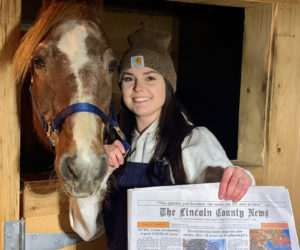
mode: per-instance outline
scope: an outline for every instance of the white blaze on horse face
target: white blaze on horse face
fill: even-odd
[[[79,71],[85,64],[89,63],[89,59],[85,42],[86,37],[88,36],[86,28],[84,25],[76,23],[76,21],[68,21],[62,28],[62,36],[58,43],[57,47],[67,56],[70,62],[70,66],[76,78],[77,92],[71,99],[71,104],[79,102],[86,102],[93,103],[93,97],[84,93],[84,84],[79,76]],[[74,115],[73,138],[76,144],[77,150],[77,163],[86,167],[100,163],[92,149],[93,141],[97,140],[97,123],[96,116],[93,114],[84,112],[80,112]]]

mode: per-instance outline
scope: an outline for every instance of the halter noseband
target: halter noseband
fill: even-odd
[[[31,97],[33,107],[39,119],[39,120],[45,131],[51,147],[54,148],[58,141],[59,135],[58,137],[58,132],[66,119],[66,118],[75,113],[80,112],[87,112],[95,114],[105,121],[109,123],[114,129],[120,138],[126,153],[130,149],[130,145],[128,143],[124,134],[121,130],[118,123],[113,109],[113,105],[111,104],[112,113],[113,119],[109,117],[102,111],[94,105],[89,103],[78,103],[70,105],[65,108],[57,114],[55,118],[50,121],[46,122],[43,116],[39,114],[38,108],[36,103],[30,86],[29,90]]]

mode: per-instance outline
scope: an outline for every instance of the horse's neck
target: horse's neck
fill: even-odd
[[[53,153],[45,145],[47,141],[45,134],[41,125],[33,122],[33,115],[35,115],[32,110],[31,101],[28,89],[28,84],[24,84],[22,89],[21,100],[21,172],[42,172],[46,171],[51,170],[51,166],[53,165],[54,157]]]

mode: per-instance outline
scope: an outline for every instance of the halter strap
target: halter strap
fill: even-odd
[[[78,103],[70,105],[65,108],[59,113],[57,114],[55,118],[48,122],[45,121],[44,117],[40,114],[32,92],[31,86],[30,85],[29,90],[31,97],[33,107],[38,117],[41,124],[46,132],[50,145],[53,149],[58,141],[58,132],[66,119],[66,118],[75,113],[80,112],[86,112],[93,113],[100,117],[103,120],[109,123],[114,129],[120,138],[126,153],[130,149],[130,145],[128,143],[124,134],[121,130],[117,121],[117,118],[114,110],[112,102],[111,105],[111,112],[113,115],[113,119],[107,116],[104,112],[94,105],[89,103]]]

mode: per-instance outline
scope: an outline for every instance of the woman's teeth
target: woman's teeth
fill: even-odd
[[[149,100],[151,98],[134,98],[134,101],[137,102],[141,102]]]

